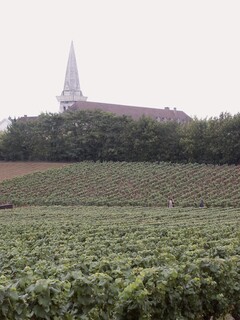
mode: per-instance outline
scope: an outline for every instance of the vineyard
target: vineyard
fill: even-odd
[[[0,163],[0,203],[14,203],[14,209],[0,211],[0,319],[33,320],[43,319],[53,320],[205,320],[240,319],[240,167],[191,164],[106,162],[81,162],[48,169],[46,164],[42,168],[29,165],[28,169],[19,171],[5,167],[6,163]],[[166,208],[168,196],[174,197],[175,208]],[[204,200],[205,208],[199,208],[200,199]]]
[[[73,207],[41,207],[16,208],[11,211],[2,211],[0,215],[0,257],[0,319],[63,319],[67,320],[82,319],[96,320],[103,319],[128,320],[164,319],[168,320],[199,319],[218,319],[226,314],[231,314],[235,319],[239,319],[240,311],[240,253],[239,240],[240,208],[206,208],[202,209],[176,208],[106,207],[85,206]]]
[[[83,162],[56,169],[52,169],[44,172],[38,172],[9,180],[1,181],[0,186],[0,202],[10,202],[16,205],[74,205],[143,206],[166,206],[167,197],[173,196],[177,207],[191,207],[198,206],[202,197],[206,207],[240,207],[240,166],[219,166],[194,164],[148,163],[106,162]]]

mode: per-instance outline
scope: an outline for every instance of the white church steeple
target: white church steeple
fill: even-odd
[[[77,64],[74,49],[73,42],[71,42],[70,52],[69,55],[67,67],[64,84],[64,88],[62,92],[61,96],[57,96],[57,99],[60,103],[60,112],[67,110],[69,106],[71,106],[74,102],[79,101],[86,101],[88,97],[84,97],[80,88],[80,84],[79,80]]]

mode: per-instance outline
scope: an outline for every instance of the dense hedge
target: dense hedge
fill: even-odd
[[[144,117],[137,121],[125,116],[120,117],[112,114],[99,111],[75,111],[62,114],[42,114],[35,120],[28,121],[14,120],[6,133],[0,136],[0,160],[36,160],[59,161],[82,161],[87,160],[98,161],[156,161],[189,162],[223,164],[239,164],[240,160],[240,114],[233,116],[226,114],[222,114],[217,118],[213,118],[201,120],[195,119],[186,124],[180,124],[174,121],[160,122]]]

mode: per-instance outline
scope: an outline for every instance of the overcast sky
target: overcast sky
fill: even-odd
[[[81,90],[89,101],[164,108],[165,106],[174,107],[185,112],[189,115],[201,118],[216,116],[225,111],[235,114],[240,111],[240,0],[93,0],[1,0],[0,23],[1,48],[0,53],[0,120],[8,116],[15,117],[26,115],[37,115],[43,112],[58,112],[59,107],[56,97],[62,93],[70,45],[73,40],[78,67]]]

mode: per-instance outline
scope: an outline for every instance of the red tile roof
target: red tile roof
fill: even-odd
[[[142,115],[148,116],[159,121],[165,121],[174,120],[180,122],[186,122],[192,120],[187,114],[182,111],[176,110],[176,108],[170,109],[167,107],[163,109],[155,108],[142,107],[132,106],[104,103],[85,101],[77,101],[73,105],[67,109],[72,111],[79,110],[101,110],[105,112],[113,113],[120,116],[124,115],[132,117],[135,120],[139,119]]]

